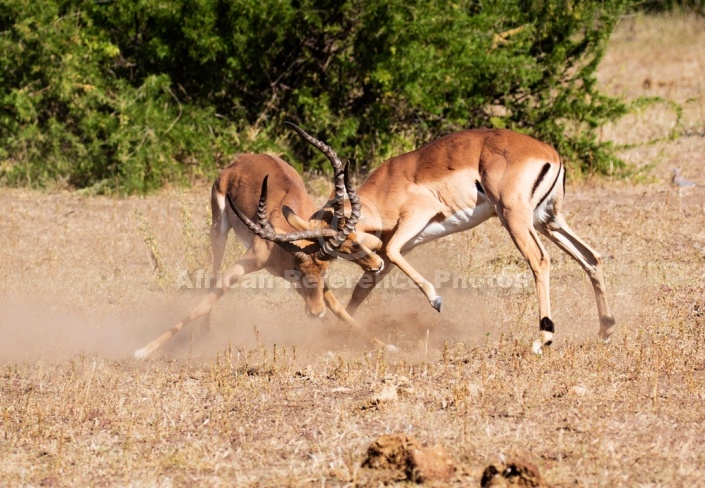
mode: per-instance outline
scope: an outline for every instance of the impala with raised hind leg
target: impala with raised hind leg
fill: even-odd
[[[549,145],[529,136],[505,129],[475,129],[450,134],[414,151],[391,158],[380,165],[357,189],[357,197],[362,200],[362,217],[356,227],[356,238],[386,261],[383,270],[378,273],[365,272],[354,289],[347,310],[352,316],[374,287],[392,268],[393,263],[416,284],[437,311],[441,312],[442,300],[431,283],[427,280],[405,259],[405,255],[417,246],[451,234],[473,228],[494,216],[498,217],[532,270],[537,291],[539,336],[532,346],[533,353],[541,354],[543,347],[552,344],[555,327],[551,317],[549,285],[550,258],[539,238],[541,233],[578,262],[588,275],[594,291],[600,324],[599,338],[606,343],[615,328],[615,320],[608,305],[600,255],[572,231],[563,217],[562,208],[565,192],[566,169],[557,152]],[[320,148],[320,143],[298,127],[290,124],[309,143]],[[290,214],[286,219],[296,228],[299,224]]]

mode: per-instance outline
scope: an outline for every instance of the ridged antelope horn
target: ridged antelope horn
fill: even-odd
[[[351,212],[350,216],[346,221],[345,226],[348,230],[348,234],[354,231],[355,227],[361,216],[361,202],[349,178],[349,163],[345,166],[344,181],[345,185],[351,205]]]
[[[330,146],[310,135],[293,123],[288,121],[284,123],[290,126],[304,139],[324,154],[330,161],[334,169],[335,196],[334,203],[334,217],[333,222],[335,222],[337,227],[341,227],[344,217],[344,195],[345,191],[344,176],[344,165],[334,150]],[[338,248],[342,241],[337,245],[330,243]]]
[[[267,218],[266,210],[267,200],[267,185],[268,175],[263,180],[260,199],[258,204],[257,215],[258,224],[254,222],[245,215],[234,203],[229,193],[226,195],[229,203],[233,211],[254,234],[266,240],[278,243],[289,243],[299,240],[314,240],[323,237],[334,237],[339,233],[332,229],[320,229],[296,232],[292,233],[277,233]],[[295,248],[300,251],[299,247]]]
[[[302,129],[290,122],[284,122],[290,126],[303,138],[312,145],[321,151],[331,162],[336,172],[335,177],[334,223],[341,223],[344,216],[344,196],[343,189],[346,189],[351,202],[351,214],[343,226],[337,225],[339,233],[322,246],[321,253],[330,253],[340,247],[350,233],[354,231],[355,226],[361,215],[361,206],[359,198],[349,178],[348,171],[348,165],[343,166],[342,162],[333,149],[329,146],[308,134]]]

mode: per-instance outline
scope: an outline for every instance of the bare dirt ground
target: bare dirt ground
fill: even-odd
[[[536,301],[529,271],[496,219],[472,231],[415,250],[409,258],[430,279],[457,273],[441,287],[445,309],[439,314],[395,272],[363,307],[359,318],[380,336],[401,347],[397,353],[365,349],[339,325],[307,320],[299,296],[263,275],[230,293],[215,306],[211,335],[199,338],[186,329],[152,359],[138,363],[130,354],[184,317],[205,293],[200,271],[209,269],[206,249],[209,188],[173,190],[145,198],[116,199],[0,188],[0,464],[1,484],[43,486],[173,485],[242,486],[365,486],[392,483],[398,478],[361,466],[368,446],[381,434],[406,433],[428,446],[443,445],[457,468],[450,482],[458,486],[478,485],[484,467],[514,457],[533,463],[551,486],[705,486],[705,351],[705,175],[705,20],[685,17],[631,18],[623,20],[599,73],[604,90],[630,98],[657,95],[684,105],[678,138],[642,144],[668,135],[677,119],[668,104],[656,104],[604,130],[604,138],[636,146],[623,150],[624,157],[644,170],[630,180],[569,183],[566,207],[571,227],[604,255],[608,291],[619,327],[608,347],[597,343],[598,320],[590,284],[581,269],[553,246],[552,298],[557,329],[554,345],[540,358],[529,353],[536,334]],[[334,264],[329,278],[344,303],[359,272],[347,263]],[[677,189],[669,183],[674,166],[698,187]],[[228,261],[232,263],[240,249],[231,242]]]

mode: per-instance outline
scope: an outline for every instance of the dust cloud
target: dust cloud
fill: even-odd
[[[0,363],[66,360],[77,355],[95,355],[109,359],[120,360],[132,358],[134,352],[165,332],[188,314],[205,295],[205,290],[197,292],[164,293],[149,302],[113,305],[95,303],[88,306],[67,305],[58,299],[29,299],[25,297],[3,297],[0,301]],[[154,353],[154,357],[210,359],[230,345],[236,348],[251,349],[264,346],[296,347],[300,352],[316,352],[348,349],[362,352],[373,349],[362,338],[328,312],[322,321],[305,317],[303,302],[291,289],[272,293],[241,293],[237,290],[231,290],[213,307],[210,332],[204,335],[201,330],[204,318],[196,319]],[[444,341],[472,337],[479,340],[485,333],[481,297],[445,290],[446,308],[440,315],[428,305],[417,289],[400,292],[376,290],[357,314],[361,325],[384,341],[407,351],[441,347]]]

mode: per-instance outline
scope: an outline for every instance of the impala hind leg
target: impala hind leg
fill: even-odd
[[[607,299],[602,266],[601,256],[577,236],[570,228],[561,215],[556,215],[554,219],[539,228],[549,239],[579,263],[581,267],[585,270],[589,277],[595,294],[600,322],[599,338],[607,343],[615,328],[615,320],[610,310]]]
[[[212,273],[209,286],[212,289],[217,286],[220,276],[220,272],[223,258],[227,243],[230,227],[226,214],[218,207],[213,207],[213,220],[210,231],[211,247],[213,260]],[[210,332],[211,324],[211,309],[206,314],[200,326],[199,332],[202,336],[206,335]]]
[[[538,301],[540,338],[533,343],[532,349],[535,354],[541,354],[543,346],[551,345],[555,327],[551,318],[550,295],[549,281],[550,277],[550,257],[541,243],[537,232],[533,226],[533,211],[527,210],[513,211],[505,208],[499,215],[503,225],[508,231],[517,248],[528,262],[534,276]]]
[[[224,294],[227,289],[231,286],[240,278],[245,275],[258,270],[261,268],[254,257],[248,252],[234,265],[227,270],[224,275],[219,278],[215,288],[211,290],[208,294],[190,314],[162,335],[134,353],[135,358],[142,359],[146,357],[157,349],[185,326],[194,320],[210,312],[213,306]]]

